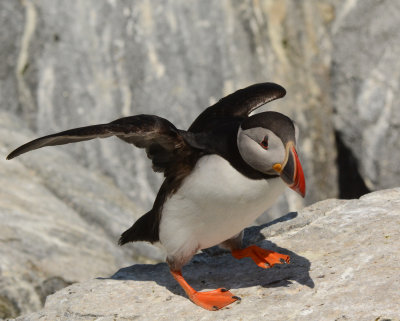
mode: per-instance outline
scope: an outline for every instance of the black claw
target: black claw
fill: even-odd
[[[241,298],[237,296],[232,296],[232,299],[241,300]]]
[[[221,292],[227,292],[228,290],[224,288],[221,288]]]
[[[213,310],[215,311],[220,309],[216,306],[213,306]]]

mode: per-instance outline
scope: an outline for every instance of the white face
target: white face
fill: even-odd
[[[245,130],[239,129],[237,137],[237,142],[239,151],[245,162],[255,169],[265,174],[276,175],[277,173],[272,167],[275,163],[283,164],[285,157],[285,147],[281,139],[270,130],[262,127],[258,127]]]

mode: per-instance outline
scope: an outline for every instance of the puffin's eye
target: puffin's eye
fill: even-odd
[[[266,135],[263,140],[260,144],[264,149],[268,149],[268,138]]]

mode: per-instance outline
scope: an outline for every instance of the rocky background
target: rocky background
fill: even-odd
[[[74,127],[110,121],[120,117],[142,113],[156,114],[171,120],[178,128],[186,128],[202,110],[225,95],[256,82],[275,81],[288,90],[288,96],[266,107],[286,113],[297,122],[301,131],[299,151],[307,180],[307,196],[304,201],[290,191],[272,210],[277,216],[328,197],[353,198],[368,192],[399,185],[400,133],[399,83],[400,79],[400,5],[395,1],[358,0],[256,1],[223,0],[219,1],[146,1],[98,0],[76,1],[46,0],[0,0],[0,121],[1,125],[0,146],[3,159],[14,147],[38,136]],[[144,152],[115,139],[106,139],[38,151],[9,162],[1,161],[0,239],[0,319],[39,309],[47,295],[68,284],[101,275],[108,276],[117,268],[136,261],[162,259],[162,253],[143,244],[120,249],[115,244],[119,234],[150,206],[162,178],[153,173]]]

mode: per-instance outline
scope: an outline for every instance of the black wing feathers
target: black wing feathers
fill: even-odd
[[[286,90],[280,85],[273,83],[258,83],[239,90],[223,98],[200,114],[192,124],[188,131],[196,133],[206,131],[213,127],[218,123],[231,119],[241,120],[247,117],[254,110],[269,102],[282,97],[286,95]]]
[[[108,137],[113,135],[110,130],[102,127],[106,125],[93,125],[95,126],[90,126],[72,129],[68,130],[58,133],[42,137],[29,142],[19,147],[12,152],[7,156],[7,159],[11,159],[29,151],[30,151],[47,146],[61,145],[76,142],[94,139],[95,138],[101,138]]]
[[[121,126],[126,131],[125,134],[117,134],[116,136],[125,142],[133,144],[138,147],[146,149],[147,156],[152,160],[153,166],[153,170],[157,172],[165,172],[175,162],[183,157],[186,152],[191,149],[185,142],[179,132],[179,131],[172,123],[165,119],[160,117],[149,115],[141,115],[137,116],[127,117],[115,121],[109,124]]]
[[[187,154],[187,150],[191,147],[186,144],[178,130],[172,123],[165,119],[157,116],[149,115],[137,115],[116,120],[107,124],[102,124],[72,129],[36,139],[21,146],[8,155],[7,159],[11,159],[29,151],[48,146],[60,145],[99,138],[104,138],[112,136],[116,136],[126,142],[141,148],[145,148],[148,156],[153,162],[153,167],[155,171],[165,171],[171,164],[175,160],[179,159],[180,153]]]
[[[164,164],[171,161],[172,151],[177,150],[185,146],[185,142],[180,132],[172,123],[165,119],[157,116],[149,115],[139,115],[122,118],[109,123],[78,128],[65,131],[36,139],[21,146],[8,155],[7,159],[11,159],[25,153],[42,147],[58,145],[106,137],[115,136],[140,148],[146,148],[147,155],[155,162],[160,161],[160,165],[155,165],[155,169],[159,171],[163,170]],[[241,120],[247,117],[255,109],[273,100],[283,97],[286,93],[284,88],[274,83],[259,83],[237,91],[223,98],[214,105],[208,108],[202,113],[197,118],[192,124],[188,131],[192,133],[206,132],[216,127],[220,123],[232,120]]]

